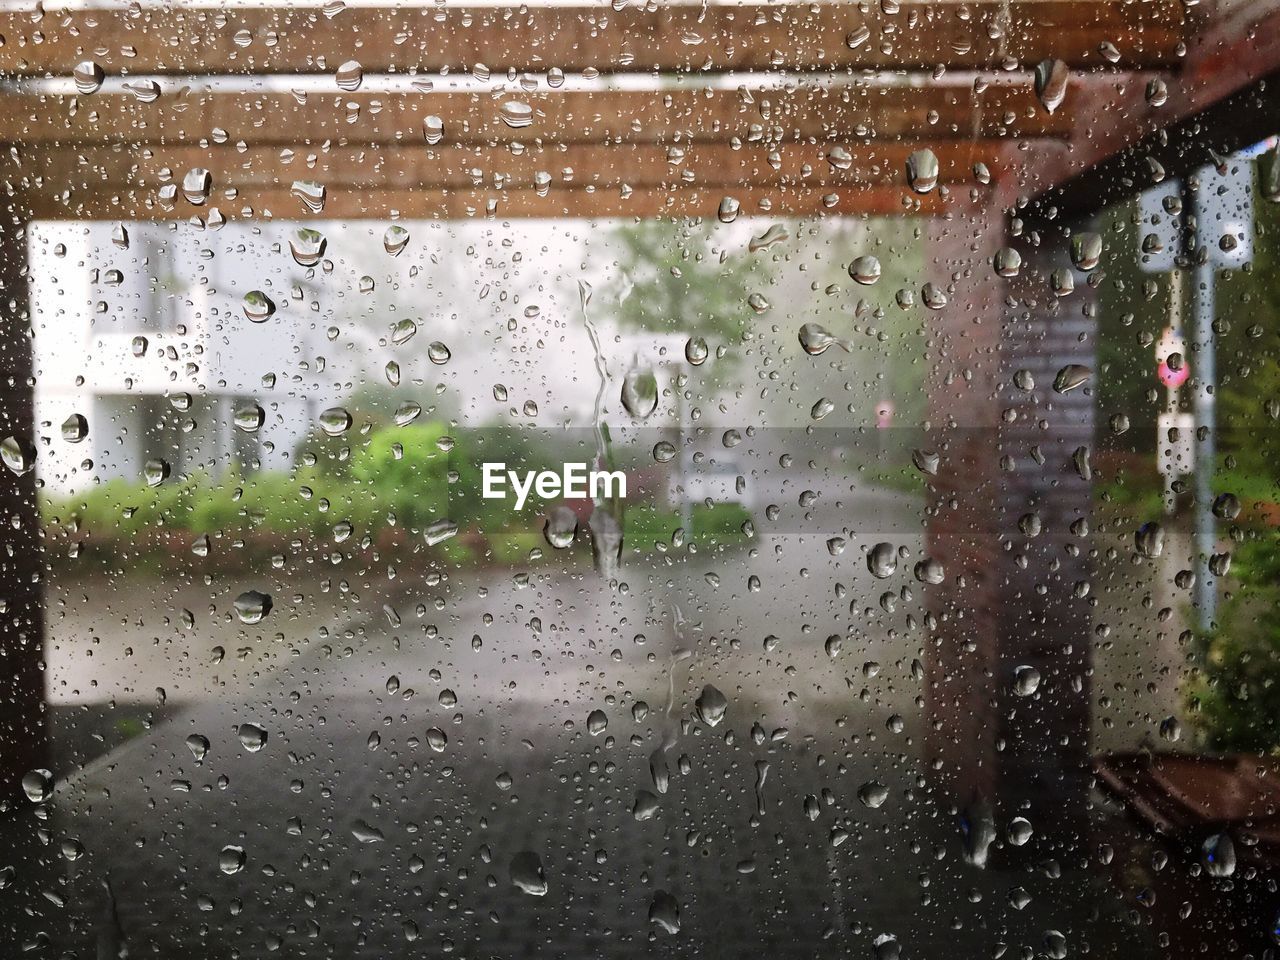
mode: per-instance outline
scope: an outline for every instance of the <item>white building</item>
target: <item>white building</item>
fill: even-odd
[[[248,229],[230,225],[193,243],[167,224],[126,224],[127,247],[117,224],[35,224],[31,230],[35,395],[40,476],[49,490],[67,494],[116,477],[140,479],[147,460],[164,460],[176,475],[202,470],[217,476],[235,461],[246,471],[283,466],[314,418],[315,391],[296,391],[290,383],[304,358],[316,356],[323,336],[303,310],[309,292],[304,270],[286,254],[274,256],[272,270],[261,270],[260,249],[271,244]],[[257,270],[281,317],[304,322],[251,323],[244,313],[240,279]],[[236,408],[253,402],[263,407],[266,423],[254,434],[233,425]],[[61,425],[75,414],[87,420],[88,434],[78,444],[65,440]],[[276,375],[274,388],[263,378]]]

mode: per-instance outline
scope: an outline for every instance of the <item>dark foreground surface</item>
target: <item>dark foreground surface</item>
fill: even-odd
[[[1083,777],[1033,784],[1041,799],[1022,816],[999,796],[964,795],[947,772],[966,747],[924,748],[941,723],[930,710],[926,667],[934,653],[919,601],[880,605],[864,559],[871,538],[849,538],[846,560],[834,560],[824,538],[794,536],[716,557],[652,558],[611,584],[587,572],[509,574],[355,590],[344,621],[294,628],[285,610],[268,631],[245,630],[221,662],[198,628],[171,669],[205,695],[151,709],[117,706],[139,729],[68,774],[46,803],[25,802],[5,825],[3,939],[29,956],[368,957],[615,957],[667,955],[816,957],[1262,956],[1278,902],[1269,877],[1244,861],[1231,877],[1208,877],[1191,844],[1155,838]],[[991,716],[991,724],[1037,739],[1049,755],[1064,736],[1032,696],[1014,717]],[[892,535],[911,552],[921,548],[907,517]],[[62,711],[63,736],[78,729],[71,706]],[[725,696],[719,718],[710,684]]]

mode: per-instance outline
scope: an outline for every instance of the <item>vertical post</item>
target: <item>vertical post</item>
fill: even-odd
[[[1175,342],[1183,335],[1184,287],[1184,278],[1182,268],[1175,263],[1169,274],[1169,328],[1172,332]],[[1164,507],[1166,514],[1171,516],[1176,512],[1177,496],[1173,489],[1177,476],[1171,469],[1162,473]],[[1169,385],[1166,390],[1166,412],[1171,422],[1179,410],[1179,390],[1177,386]],[[1169,442],[1166,436],[1157,436],[1157,460],[1162,445]]]
[[[674,379],[677,385],[676,396],[676,406],[678,423],[677,456],[677,485],[680,500],[679,515],[680,526],[685,532],[686,541],[691,541],[694,534],[692,527],[692,507],[687,488],[689,472],[686,456],[690,456],[688,444],[691,431],[687,430],[686,425],[687,404],[684,396],[687,384],[683,381],[683,367],[673,363]]]
[[[1201,630],[1211,630],[1216,614],[1217,586],[1208,566],[1216,544],[1216,528],[1212,512],[1213,482],[1216,471],[1216,364],[1214,331],[1215,291],[1215,257],[1208,247],[1207,214],[1200,179],[1196,178],[1192,191],[1195,217],[1195,261],[1193,286],[1195,379],[1193,394],[1193,409],[1196,426],[1196,470],[1195,536],[1196,574],[1194,596]]]
[[[1089,673],[1091,610],[1079,585],[1089,580],[1092,489],[1087,450],[1093,441],[1094,404],[1091,381],[1060,392],[1053,384],[1066,367],[1093,368],[1097,295],[1086,274],[1072,271],[1070,226],[1050,219],[1036,232],[950,238],[956,253],[950,273],[950,306],[943,312],[936,368],[929,385],[930,444],[943,455],[929,513],[927,551],[944,565],[947,579],[929,590],[929,608],[935,631],[926,648],[927,753],[941,790],[972,821],[990,816],[998,833],[1014,814],[1048,825],[1045,842],[1075,843],[1086,831],[1089,784]],[[1008,245],[1022,255],[1021,276],[1001,281],[978,257]],[[928,247],[941,251],[955,225],[943,223]],[[1065,381],[1080,379],[1069,369]],[[1075,282],[1069,294],[1064,277]]]
[[[0,809],[13,809],[21,800],[20,780],[26,771],[48,765],[42,657],[44,627],[42,554],[34,465],[35,446],[34,387],[27,258],[27,219],[13,198],[0,199],[0,439],[13,437],[18,447],[31,457],[31,468],[22,473],[0,466],[0,746]]]

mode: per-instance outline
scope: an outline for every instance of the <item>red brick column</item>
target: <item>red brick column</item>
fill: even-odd
[[[1078,595],[1088,579],[1090,544],[1086,530],[1092,497],[1091,484],[1076,468],[1077,450],[1092,444],[1093,402],[1089,383],[1063,394],[1054,390],[1054,380],[1068,363],[1093,368],[1096,299],[1085,275],[1071,268],[1069,227],[1051,222],[1017,236],[1003,234],[999,217],[988,213],[981,221],[934,221],[930,225],[928,270],[935,284],[946,283],[949,303],[937,316],[929,342],[929,441],[942,456],[927,523],[928,553],[943,563],[947,578],[928,595],[933,626],[926,651],[927,752],[940,791],[958,808],[991,810],[1000,833],[1010,817],[1020,815],[1069,834],[1081,828],[1088,787],[1088,760],[1090,615],[1087,599]],[[1002,247],[1016,248],[1023,260],[1018,277],[1001,278],[991,260]],[[1064,270],[1076,286],[1066,297],[1054,294],[1051,278],[1055,270]],[[1035,694],[1019,694],[1019,667],[1041,676]]]

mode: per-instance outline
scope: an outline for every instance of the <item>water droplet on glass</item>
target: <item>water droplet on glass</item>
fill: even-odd
[[[597,709],[590,712],[586,720],[588,733],[593,736],[597,736],[605,731],[608,725],[608,719],[606,714],[601,710]]]
[[[1087,383],[1091,377],[1091,370],[1086,366],[1078,364],[1067,364],[1060,369],[1054,379],[1053,388],[1057,393],[1063,394],[1080,387]]]
[[[825,158],[834,170],[847,170],[852,167],[854,158],[847,149],[840,145],[836,145],[829,149]]]
[[[321,412],[318,419],[323,432],[329,436],[336,437],[346,432],[352,425],[352,417],[346,409],[341,407],[330,407]]]
[[[862,24],[854,30],[846,34],[845,40],[846,46],[850,49],[857,49],[865,44],[871,38],[871,30],[866,24]]]
[[[52,773],[46,769],[33,769],[24,774],[21,781],[22,789],[29,800],[33,803],[42,803],[48,800],[52,795],[55,781]]]
[[[1019,696],[1032,696],[1037,690],[1041,680],[1041,675],[1037,669],[1028,665],[1020,665],[1014,668],[1014,692]]]
[[[205,168],[191,168],[184,176],[182,182],[182,193],[189,203],[199,206],[206,203],[212,190],[212,174]]]
[[[993,267],[998,276],[1008,278],[1015,277],[1020,273],[1022,258],[1019,252],[1013,248],[1006,247],[998,251],[993,258]]]
[[[203,761],[210,748],[210,742],[205,736],[198,734],[190,734],[185,738],[185,743],[193,758],[198,763]]]
[[[388,227],[383,236],[383,246],[387,253],[393,256],[398,255],[406,246],[410,236],[408,230],[400,225],[396,224]]]
[[[1217,518],[1224,520],[1234,520],[1239,514],[1241,510],[1241,504],[1239,498],[1233,493],[1227,492],[1217,496],[1213,502],[1212,511]]]
[[[82,414],[74,413],[65,419],[61,426],[61,434],[64,440],[71,443],[78,443],[85,439],[88,433],[88,421]]]
[[[588,522],[593,561],[596,570],[607,576],[612,576],[620,566],[624,540],[624,531],[620,521],[611,511],[609,502],[601,502],[594,507]]]
[[[1164,539],[1164,531],[1160,524],[1153,521],[1143,524],[1135,533],[1135,548],[1141,556],[1153,559],[1158,557],[1163,553]]]
[[[219,855],[219,868],[222,873],[229,875],[237,874],[244,868],[246,861],[246,856],[242,847],[235,845],[227,845],[222,848]]]
[[[879,280],[882,274],[881,262],[875,256],[865,255],[853,260],[848,268],[849,276],[861,285],[873,285]]]
[[[34,467],[36,452],[33,446],[26,441],[14,436],[9,436],[0,442],[0,457],[8,469],[14,473],[20,475],[27,473]]]
[[[986,866],[990,847],[996,839],[996,831],[994,818],[989,807],[982,800],[968,806],[961,814],[960,821],[964,859],[969,863],[980,868]]]
[[[508,127],[516,129],[527,127],[532,124],[534,117],[533,108],[525,102],[516,100],[505,100],[500,107],[500,115],[502,120]]]
[[[1034,75],[1034,84],[1037,95],[1046,110],[1052,115],[1062,103],[1068,90],[1069,69],[1063,61],[1055,59],[1046,59],[1037,64]]]
[[[867,555],[867,564],[869,572],[878,579],[886,579],[894,575],[897,569],[897,552],[891,543],[885,542],[879,542],[870,549]]]
[[[911,189],[920,194],[928,193],[936,187],[939,173],[939,165],[936,155],[930,149],[921,149],[910,154],[906,163],[907,182]]]
[[[1014,817],[1010,822],[1007,832],[1008,841],[1014,846],[1022,846],[1029,842],[1034,832],[1031,822],[1024,817]]]
[[[428,546],[436,545],[456,535],[458,528],[457,524],[451,520],[445,518],[433,522],[424,529],[424,539]]]
[[[730,196],[726,196],[721,199],[718,207],[717,216],[720,222],[726,224],[734,222],[738,216],[740,211],[740,202],[735,198]]]
[[[816,323],[806,323],[799,329],[799,341],[805,352],[811,356],[822,355],[831,345],[837,345],[846,351],[849,349],[847,344]]]
[[[326,240],[322,234],[312,228],[301,228],[294,231],[290,239],[290,249],[295,262],[304,267],[314,266],[323,256],[326,246]]]
[[[255,433],[261,428],[265,421],[265,411],[257,404],[251,401],[245,401],[237,404],[233,414],[233,422],[236,428],[245,433]]]
[[[621,403],[625,410],[635,419],[647,419],[655,410],[658,403],[658,389],[656,377],[651,369],[640,367],[633,367],[625,374],[621,392]]]
[[[444,343],[435,341],[429,344],[427,353],[430,361],[436,365],[443,365],[448,363],[451,358],[451,353],[448,347]]]
[[[272,608],[272,600],[269,595],[258,591],[251,590],[243,592],[237,596],[234,602],[234,608],[241,622],[248,624],[255,624],[263,620],[270,612]]]
[[[653,819],[661,809],[659,797],[650,791],[646,790],[638,790],[633,803],[632,816],[636,821],[643,822]]]
[[[444,127],[442,118],[435,115],[429,115],[423,119],[423,133],[425,142],[429,145],[436,145],[442,141],[444,134]]]
[[[156,458],[147,460],[144,464],[143,475],[146,483],[150,486],[159,486],[170,476],[170,465],[163,459]]]
[[[413,401],[406,401],[398,406],[393,414],[393,421],[398,426],[405,426],[411,423],[421,415],[422,410],[421,405]]]
[[[716,726],[723,720],[728,708],[728,702],[724,695],[713,685],[706,685],[695,702],[695,708],[698,718],[704,723],[712,727]]]
[[[1103,251],[1103,242],[1100,234],[1093,232],[1082,232],[1073,234],[1071,241],[1071,259],[1078,270],[1089,271],[1097,267]]]
[[[249,752],[259,752],[264,748],[268,740],[268,733],[263,727],[251,722],[246,722],[239,725],[237,729],[237,736],[243,748]]]
[[[127,82],[122,86],[140,102],[146,104],[155,102],[161,94],[161,86],[154,80],[145,79]]]
[[[664,890],[657,890],[654,894],[649,907],[648,915],[650,923],[657,926],[669,935],[677,935],[680,931],[680,908],[676,899]]]
[[[873,940],[873,954],[874,960],[900,960],[901,950],[899,942],[895,936],[890,934],[880,934]]]
[[[912,453],[912,463],[921,472],[931,476],[937,475],[940,463],[940,456],[937,452],[914,449]]]
[[[73,79],[77,92],[83,95],[93,94],[99,90],[105,78],[105,71],[95,61],[87,60],[77,64],[73,70]]]
[[[339,89],[348,92],[353,92],[359,89],[363,81],[363,67],[356,61],[352,60],[342,63],[338,68],[335,75],[335,81]]]
[[[243,299],[243,310],[246,317],[253,323],[264,323],[275,313],[275,304],[263,291],[255,290],[246,294]]]
[[[402,345],[410,340],[417,333],[417,326],[414,321],[406,318],[397,322],[392,329],[391,336],[392,342],[397,345]]]
[[[663,463],[669,462],[675,458],[677,451],[674,445],[667,441],[660,441],[654,446],[653,453],[653,457],[656,462]]]
[[[914,565],[913,573],[918,581],[933,585],[941,584],[945,578],[945,571],[943,565],[935,558],[925,558]]]
[[[700,337],[690,337],[686,343],[685,348],[685,357],[688,363],[694,366],[698,366],[705,362],[709,355],[709,348],[706,340]]]
[[[1075,290],[1075,280],[1071,270],[1064,268],[1053,270],[1049,277],[1051,291],[1058,297],[1067,297]]]
[[[548,891],[548,885],[541,861],[536,853],[529,851],[522,851],[514,855],[510,863],[509,871],[512,884],[523,893],[533,896],[545,896]]]
[[[865,806],[872,809],[880,808],[888,798],[889,791],[886,786],[876,781],[868,781],[860,786],[857,793],[860,802]]]
[[[312,213],[319,213],[323,211],[326,199],[326,189],[324,185],[315,181],[305,180],[296,180],[292,183],[291,194],[301,200],[305,208]]]
[[[748,250],[753,253],[770,247],[789,238],[789,233],[786,227],[781,224],[773,224],[763,233],[758,237],[754,237],[749,241]]]
[[[1227,877],[1234,874],[1237,860],[1234,843],[1227,833],[1216,833],[1205,839],[1201,848],[1202,860],[1206,870],[1212,877]]]
[[[550,510],[546,518],[543,529],[545,539],[549,545],[556,549],[563,549],[569,547],[573,542],[577,532],[578,522],[577,515],[569,507],[562,505],[557,505]]]

